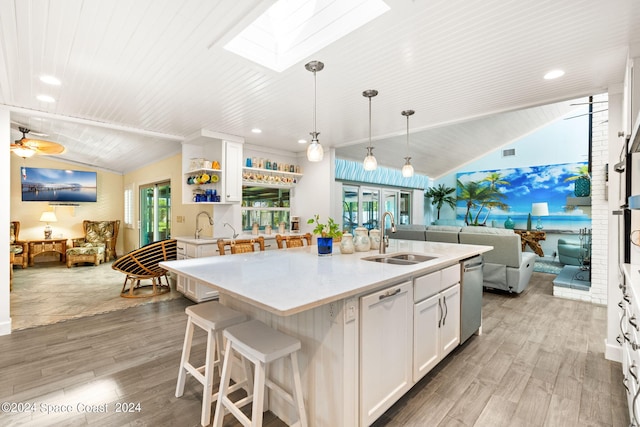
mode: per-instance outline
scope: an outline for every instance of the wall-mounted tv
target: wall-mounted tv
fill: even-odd
[[[21,167],[21,176],[22,202],[39,201],[68,203],[87,202],[97,202],[97,173],[88,171],[78,171],[57,169],[41,168],[35,168]]]

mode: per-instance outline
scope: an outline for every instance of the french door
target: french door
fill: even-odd
[[[146,185],[140,187],[140,246],[142,246],[157,241],[169,238],[171,234],[171,190],[170,181],[165,181]]]

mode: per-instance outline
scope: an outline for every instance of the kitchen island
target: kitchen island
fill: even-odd
[[[445,316],[446,297],[438,287],[441,277],[460,279],[459,262],[492,249],[484,246],[397,240],[392,239],[386,254],[405,253],[424,254],[434,256],[431,260],[409,265],[399,265],[363,260],[376,255],[377,251],[341,255],[336,244],[333,256],[319,257],[315,246],[284,250],[163,262],[162,266],[180,276],[206,284],[219,292],[221,302],[301,340],[300,365],[307,414],[312,426],[368,426],[427,372],[416,374],[414,348],[414,280],[434,288],[437,298],[438,316]],[[270,396],[268,408],[287,423],[294,417],[289,406]],[[459,314],[459,285],[456,299],[449,296],[449,311]],[[271,373],[277,378],[285,377],[282,366],[276,365]],[[459,340],[459,316],[446,323],[458,327],[453,331]],[[395,360],[392,365],[380,370],[375,365]],[[368,305],[371,298],[375,298],[375,309]]]

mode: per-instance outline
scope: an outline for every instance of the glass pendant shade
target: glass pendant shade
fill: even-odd
[[[316,128],[316,110],[317,106],[316,85],[316,73],[324,68],[324,64],[319,61],[311,61],[304,66],[308,71],[313,72],[314,78],[314,98],[313,121],[313,126],[314,130],[310,133],[312,137],[311,143],[307,146],[307,159],[311,162],[318,162],[322,161],[324,152],[322,147],[319,142],[318,137],[319,133]]]
[[[407,156],[405,165],[402,168],[402,173],[403,177],[407,177],[408,178],[413,176],[414,174],[414,169],[412,165],[410,163],[410,157],[408,157]]]
[[[311,162],[318,162],[322,161],[324,152],[321,145],[316,138],[312,133],[313,138],[311,142],[307,148],[307,159]]]
[[[363,167],[365,171],[371,171],[376,170],[377,166],[377,161],[375,157],[373,156],[372,151],[373,147],[368,147],[368,153],[363,162]]]

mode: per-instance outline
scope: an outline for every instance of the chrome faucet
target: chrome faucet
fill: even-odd
[[[379,250],[379,254],[385,254],[387,248],[389,244],[389,239],[388,235],[385,235],[385,218],[388,214],[390,216],[391,224],[391,232],[395,234],[396,230],[395,221],[392,212],[387,211],[382,215],[381,222],[382,225],[381,230],[381,234]]]
[[[200,233],[202,230],[199,226],[199,217],[203,214],[207,216],[209,221],[209,224],[213,226],[214,224],[213,218],[212,218],[210,214],[205,211],[202,211],[197,214],[196,221],[195,239],[199,239],[200,237]]]
[[[223,227],[224,226],[228,226],[232,229],[233,233],[232,239],[236,239],[238,236],[238,234],[235,229],[232,225],[228,223],[224,223]]]

